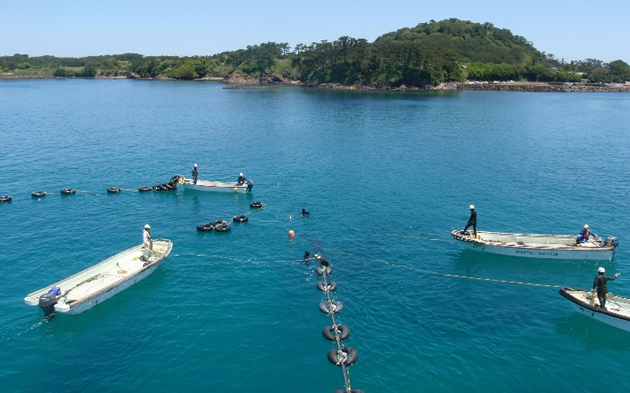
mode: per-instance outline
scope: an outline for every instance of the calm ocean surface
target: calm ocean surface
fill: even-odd
[[[630,95],[619,93],[414,92],[362,92],[313,90],[288,87],[236,90],[217,83],[113,80],[0,81],[0,195],[13,195],[14,201],[0,206],[0,384],[5,392],[330,392],[345,387],[341,369],[328,362],[326,352],[334,346],[320,332],[332,320],[317,308],[326,295],[316,289],[315,263],[300,262],[305,250],[322,253],[333,264],[334,298],[346,306],[337,318],[352,329],[346,345],[358,348],[359,360],[349,368],[352,387],[367,392],[556,392],[585,391],[628,392],[630,384],[626,367],[630,358],[630,334],[577,314],[555,288],[448,277],[436,273],[590,289],[599,262],[560,261],[490,256],[464,250],[448,236],[451,229],[464,227],[472,203],[478,208],[479,229],[514,232],[575,233],[587,222],[600,236],[618,236],[621,245],[612,261],[601,264],[610,272],[623,273],[609,288],[614,293],[630,296],[630,222]],[[154,236],[172,239],[173,251],[152,276],[79,316],[60,315],[44,324],[41,309],[24,305],[23,296],[141,242],[142,226],[150,222]],[[164,183],[177,173],[189,176],[193,162],[199,165],[201,179],[234,181],[241,171],[256,184],[251,195],[186,192],[134,192],[140,186]],[[249,213],[252,200],[267,204],[225,234],[196,232],[197,224]],[[40,189],[53,194],[39,200],[29,194]],[[75,196],[58,195],[62,187],[80,190]],[[301,207],[311,211],[311,218],[299,218]],[[129,191],[105,193],[113,185]]]

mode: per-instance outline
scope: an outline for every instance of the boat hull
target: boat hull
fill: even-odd
[[[244,193],[250,190],[247,184],[242,184],[226,182],[211,181],[199,180],[195,185],[191,179],[180,179],[179,185],[182,185],[185,190],[190,190],[206,192]]]
[[[461,242],[465,248],[481,252],[508,256],[519,257],[553,259],[598,260],[611,260],[615,252],[615,247],[607,246],[602,243],[592,243],[582,246],[574,245],[575,237],[571,235],[544,235],[491,232],[478,231],[478,239],[470,235],[462,235],[458,229],[451,232],[451,237]]]
[[[26,296],[24,300],[27,305],[38,306],[40,295],[47,293],[52,286],[61,288],[62,293],[54,307],[55,312],[76,315],[88,310],[119,293],[152,274],[163,260],[169,255],[172,248],[172,242],[167,239],[155,239],[153,245],[153,249],[150,254],[150,262],[145,262],[142,257],[143,253],[142,245],[138,245],[113,256],[74,275],[38,290]]]
[[[614,327],[630,332],[630,299],[625,297],[609,294],[606,304],[607,309],[601,309],[595,296],[588,291],[571,288],[562,287],[559,291],[560,295],[570,301],[572,306],[575,311],[581,314]]]
[[[118,285],[113,287],[88,301],[84,302],[79,305],[72,307],[66,304],[55,304],[55,311],[57,312],[72,315],[76,315],[88,310],[121,292],[147,277],[157,269],[157,265],[154,265],[136,276],[132,279],[127,280]]]

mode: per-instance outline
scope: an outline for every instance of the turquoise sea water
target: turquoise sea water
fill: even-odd
[[[286,87],[247,90],[225,89],[222,84],[115,80],[50,80],[42,81],[0,81],[0,195],[12,194],[13,202],[0,205],[0,383],[6,392],[174,392],[332,392],[345,386],[340,368],[329,363],[325,353],[334,346],[320,332],[332,320],[317,308],[326,295],[316,289],[315,263],[300,262],[305,250],[322,253],[333,264],[334,298],[345,305],[337,318],[352,329],[346,345],[358,348],[359,360],[349,368],[352,387],[367,392],[490,392],[627,391],[630,387],[624,366],[630,358],[630,334],[574,313],[557,288],[448,277],[437,273],[561,286],[590,287],[599,265],[623,275],[609,286],[612,292],[630,296],[628,217],[630,209],[630,96],[624,94],[479,92],[360,92],[315,90]],[[145,280],[79,316],[58,315],[53,321],[41,323],[43,312],[22,302],[27,294],[141,242],[143,224],[150,223],[154,237],[167,237],[175,243],[172,254]],[[480,229],[515,232],[576,233],[586,222],[601,236],[616,235],[621,244],[612,262],[542,260],[493,256],[463,250],[448,234],[466,223],[469,203],[477,206]],[[175,174],[189,175],[193,162],[199,165],[201,179],[235,180],[240,171],[255,182],[252,194],[126,191],[167,181]],[[248,213],[250,220],[224,234],[196,232],[197,224]],[[266,208],[252,213],[250,202],[264,201]],[[52,194],[39,200],[29,194],[40,189]],[[61,196],[60,188],[79,189],[77,195]],[[119,194],[105,193],[113,185],[125,189]],[[298,217],[302,207],[312,212],[310,218]]]

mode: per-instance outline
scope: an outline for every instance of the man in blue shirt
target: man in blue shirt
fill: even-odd
[[[588,225],[586,223],[583,228],[576,240],[576,244],[584,243],[588,242],[589,238],[593,236],[596,241],[599,238],[597,234],[591,232]]]
[[[470,205],[469,208],[471,212],[470,218],[469,219],[462,233],[465,233],[467,229],[471,226],[473,227],[473,235],[475,239],[477,236],[476,228],[477,224],[477,213],[475,209],[474,205]]]
[[[197,164],[194,164],[193,169],[192,167],[192,172],[193,184],[197,184],[198,176],[198,169]]]

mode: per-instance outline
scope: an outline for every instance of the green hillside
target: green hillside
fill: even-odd
[[[479,62],[497,64],[505,63],[510,64],[520,64],[527,66],[547,61],[545,55],[536,49],[532,44],[523,37],[512,34],[510,30],[497,28],[490,23],[481,24],[455,19],[451,19],[438,22],[433,21],[420,24],[412,28],[404,28],[378,37],[375,42],[402,41],[417,42],[434,51],[449,49],[454,51],[461,57],[461,61],[465,63]]]
[[[630,80],[630,66],[620,59],[607,64],[597,59],[576,60],[566,63],[538,50],[523,37],[512,34],[510,30],[498,28],[489,23],[478,23],[453,19],[432,21],[381,35],[374,42],[345,36],[331,42],[326,40],[308,45],[269,42],[208,56],[145,56],[134,53],[92,56],[80,58],[60,58],[53,56],[30,57],[24,53],[0,57],[0,78],[91,77],[115,77],[193,79],[223,78],[234,83],[244,82],[277,83],[298,81],[309,86],[328,84],[366,88],[426,88],[446,82],[483,81],[526,81],[577,82],[586,78],[592,82],[624,82]]]

